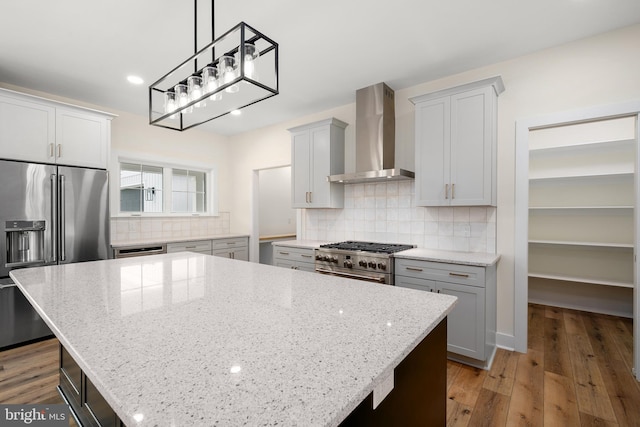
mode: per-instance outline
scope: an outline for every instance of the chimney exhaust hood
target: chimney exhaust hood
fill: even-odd
[[[395,112],[394,91],[383,83],[379,83],[356,91],[356,172],[329,176],[327,181],[342,183],[380,182],[385,181],[414,179],[414,172],[395,168]]]

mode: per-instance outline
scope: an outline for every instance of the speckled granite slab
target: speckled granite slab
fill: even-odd
[[[10,274],[55,334],[127,426],[247,426],[266,425],[291,426],[337,426],[453,308],[455,297],[197,254],[186,252],[162,255],[16,270]]]
[[[499,261],[501,255],[495,254],[468,252],[450,251],[431,249],[419,248],[415,248],[399,252],[394,253],[394,258],[399,258],[416,259],[428,261],[480,266],[491,266]]]

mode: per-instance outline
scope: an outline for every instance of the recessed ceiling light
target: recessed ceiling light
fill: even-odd
[[[242,114],[241,110],[233,110],[229,113],[236,116],[237,116]]]
[[[144,83],[144,81],[141,77],[133,75],[129,75],[128,77],[127,75],[127,79],[131,84],[140,85]]]

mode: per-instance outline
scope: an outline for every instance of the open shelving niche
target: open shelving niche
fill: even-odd
[[[528,255],[529,301],[628,317],[633,317],[634,260],[634,217],[635,195],[634,182],[636,151],[636,115],[621,118],[601,119],[576,124],[555,126],[529,131],[529,246]]]

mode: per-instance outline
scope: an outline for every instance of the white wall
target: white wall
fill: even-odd
[[[414,126],[413,105],[407,100],[411,97],[497,75],[502,75],[506,90],[499,98],[498,161],[497,252],[502,255],[498,268],[498,330],[503,345],[508,345],[514,331],[514,211],[515,123],[517,119],[567,110],[640,98],[640,24],[623,29],[538,52],[533,54],[429,82],[403,90],[396,90],[396,153],[400,167],[405,165],[413,153]],[[232,206],[232,228],[240,227],[234,231],[247,231],[250,223],[250,208],[251,170],[289,162],[290,141],[286,128],[333,116],[350,124],[346,136],[346,168],[353,171],[355,104],[345,106],[232,138],[231,156],[234,160],[233,180],[237,189]]]

